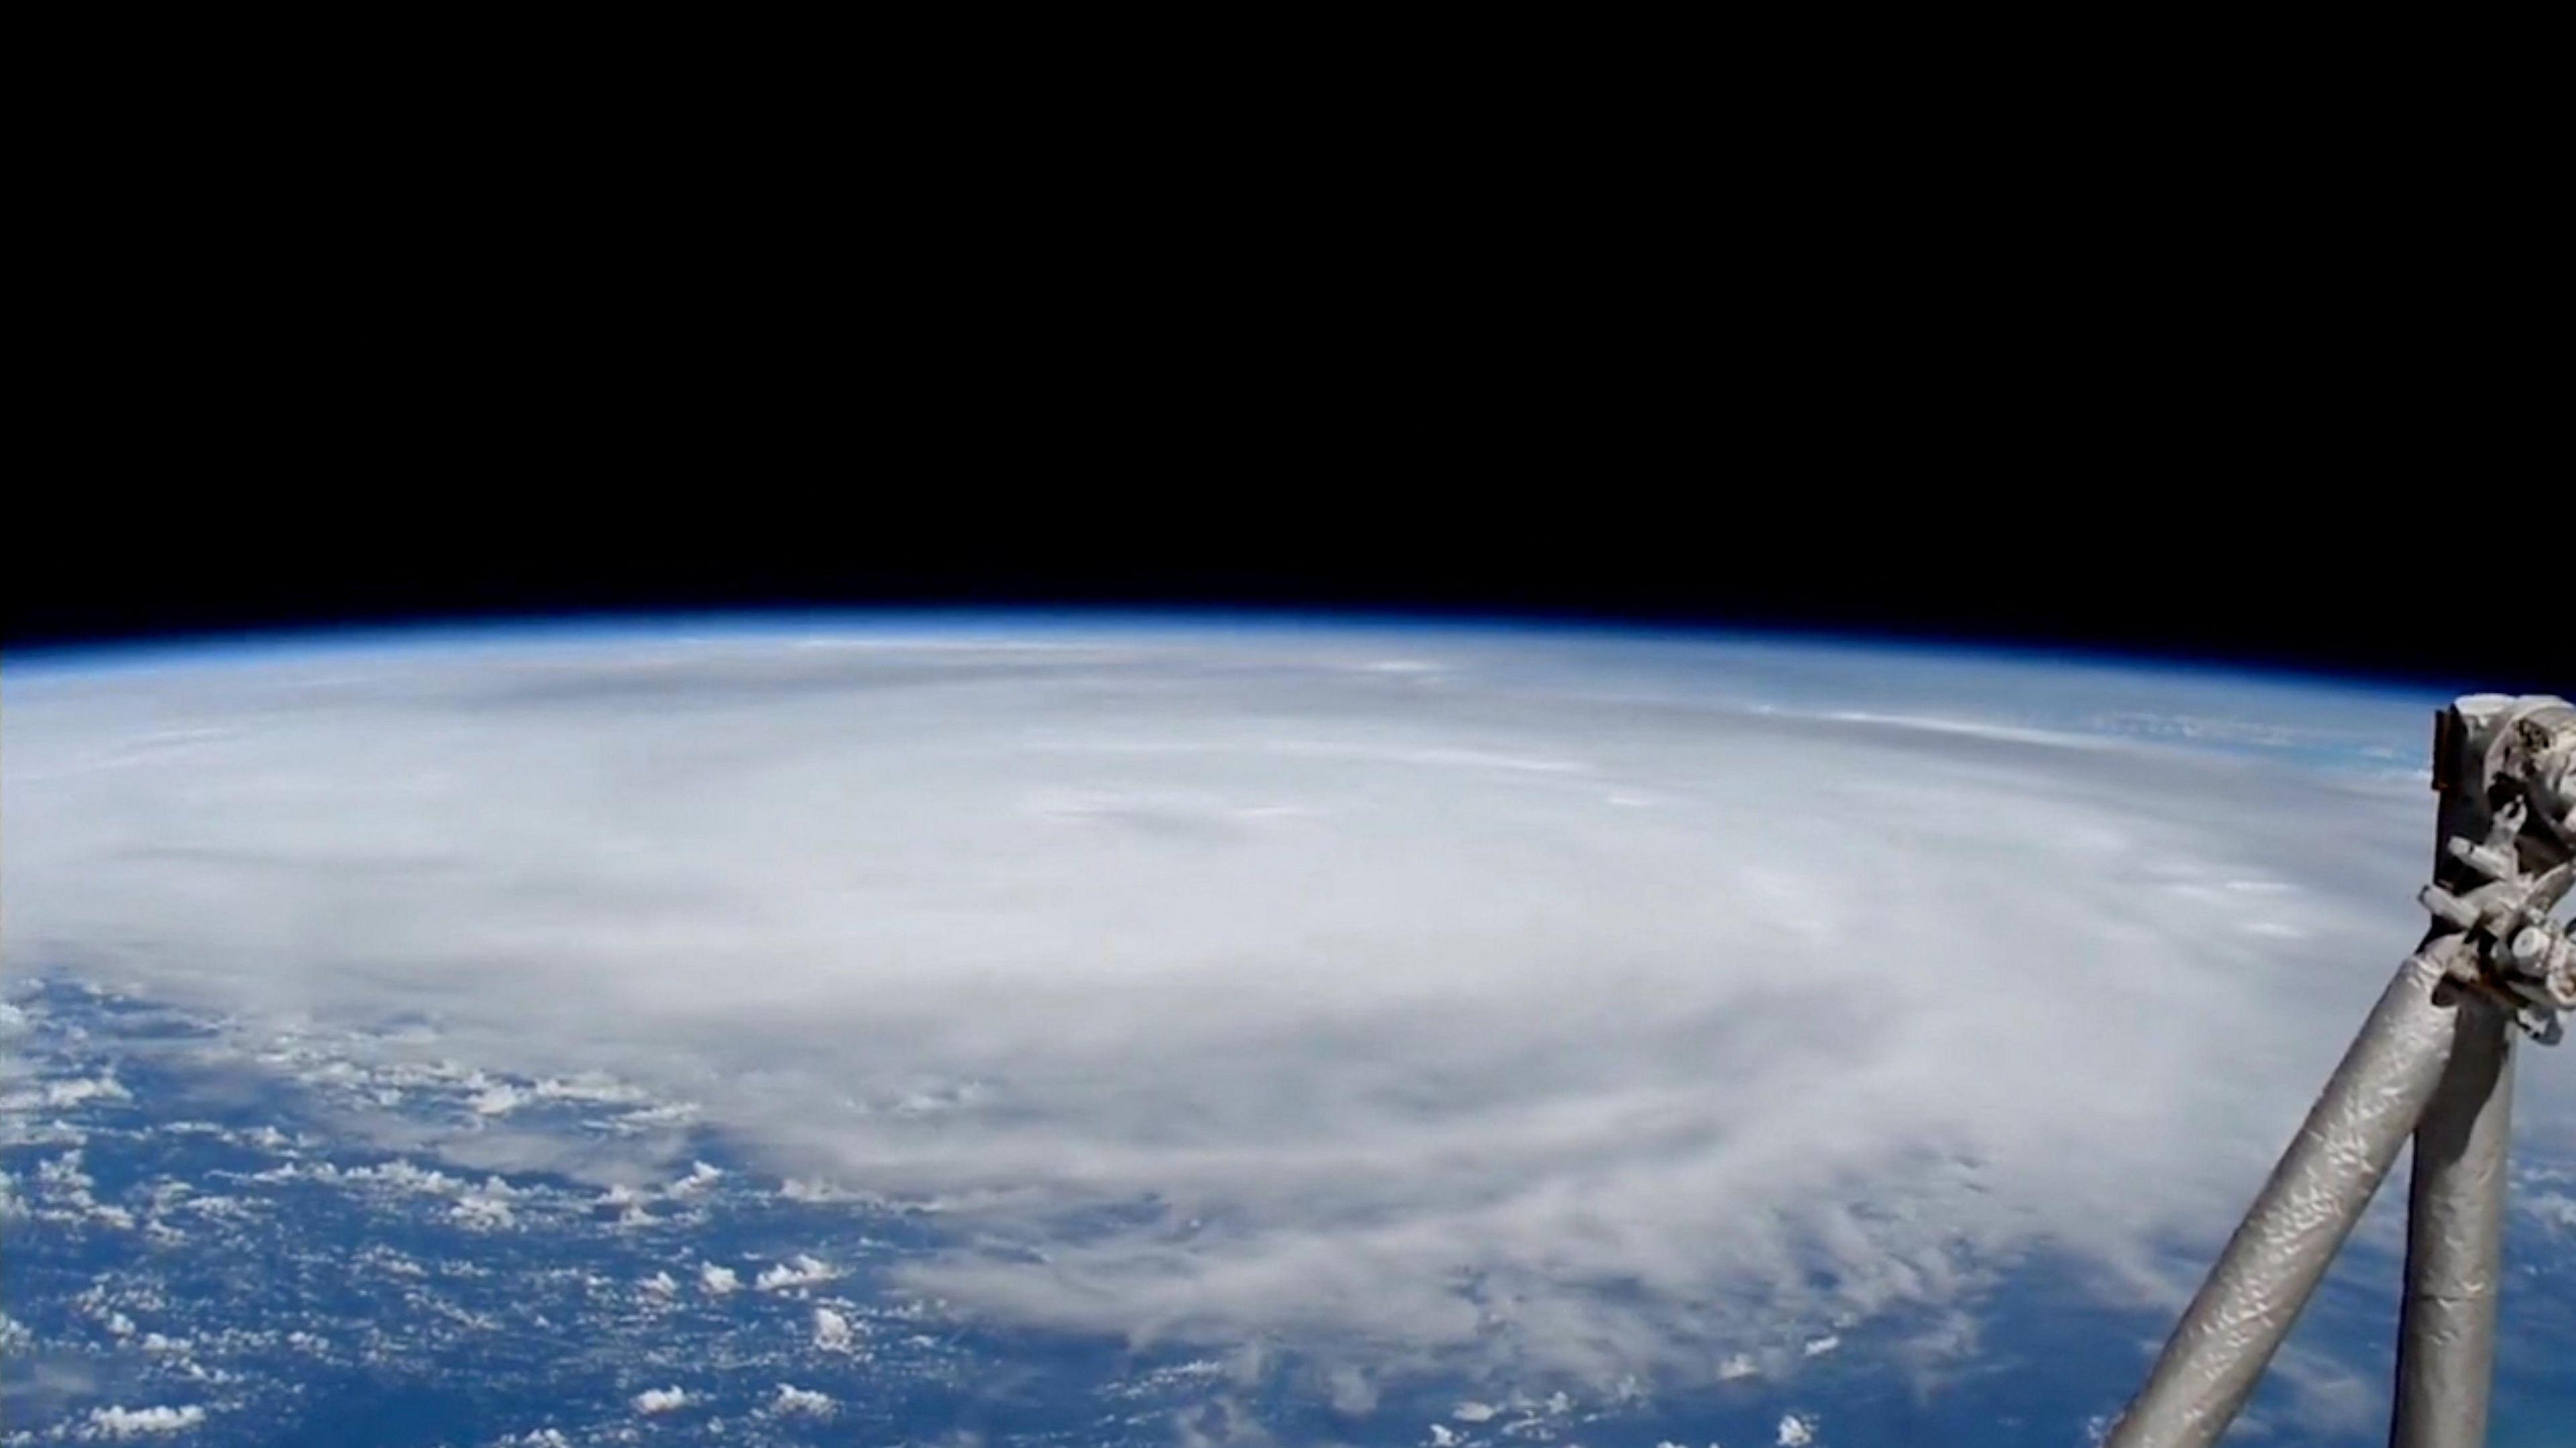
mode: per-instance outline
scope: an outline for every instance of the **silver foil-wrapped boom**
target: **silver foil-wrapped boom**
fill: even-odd
[[[2415,1156],[2409,1191],[2409,1244],[2391,1441],[2395,1448],[2478,1448],[2484,1441],[2496,1330],[2516,1025],[2546,1043],[2560,1038],[2560,1013],[2576,1008],[2576,945],[2551,912],[2576,889],[2576,708],[2553,696],[2470,695],[2437,715],[2432,784],[2440,796],[2433,878],[2418,897],[2433,919],[2424,940],[2399,970],[2177,1325],[2143,1388],[2110,1431],[2105,1448],[2207,1448],[2233,1420],[2411,1134]]]

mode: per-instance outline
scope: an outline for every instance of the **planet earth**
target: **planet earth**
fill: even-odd
[[[249,1444],[1326,1444],[1779,1448],[2096,1443],[2423,921],[2413,900],[2434,848],[2425,761],[2436,688],[2063,654],[1492,620],[911,613],[415,630],[17,654],[0,688],[0,1441]],[[2522,1050],[2494,1442],[2565,1445],[2576,1406],[2576,1079],[2563,1052]],[[2336,1445],[2384,1440],[2402,1240],[2403,1165],[2274,1365],[2231,1442]]]

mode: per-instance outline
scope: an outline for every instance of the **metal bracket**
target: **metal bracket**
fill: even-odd
[[[2556,1044],[2564,1035],[2561,1013],[2576,1010],[2576,941],[2552,913],[2576,884],[2576,710],[2554,697],[2467,696],[2438,717],[2435,787],[2460,808],[2445,808],[2445,824],[2473,826],[2475,815],[2486,817],[2483,838],[2451,834],[2419,901],[2433,917],[2432,931],[2416,953],[2435,962],[2452,981],[2485,994],[2540,1044]],[[2462,767],[2473,764],[2476,778],[2461,778]]]

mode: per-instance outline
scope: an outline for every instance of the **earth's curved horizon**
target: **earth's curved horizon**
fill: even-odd
[[[0,688],[0,1441],[1636,1444],[2084,1444],[2133,1389],[2155,1344],[2422,922],[2412,898],[2431,854],[2427,686],[2039,651],[1463,618],[974,612],[516,623],[9,655]],[[2556,1052],[2524,1052],[2495,1443],[2547,1443],[2576,1401],[2554,1370],[2576,1325],[2576,1099]],[[2255,1399],[2243,1442],[2361,1444],[2384,1436],[2402,1169]]]

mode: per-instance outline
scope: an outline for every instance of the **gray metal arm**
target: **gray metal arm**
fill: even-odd
[[[2422,894],[2433,928],[2392,981],[2169,1339],[2143,1388],[2111,1431],[2105,1448],[2205,1448],[2231,1424],[2411,1133],[2417,1149],[2409,1203],[2409,1245],[2392,1448],[2478,1448],[2484,1441],[2496,1334],[2515,1025],[2547,1044],[2561,1036],[2560,1012],[2576,1008],[2576,942],[2550,912],[2576,888],[2576,709],[2556,697],[2465,696],[2437,717],[2433,784],[2442,797],[2434,880]]]
[[[2392,981],[2182,1318],[2141,1391],[2106,1440],[2105,1448],[2206,1448],[2233,1421],[2415,1127],[2442,1076],[2451,1048],[2455,1010],[2432,999],[2444,976],[2439,964],[2420,955],[2409,959]]]
[[[2484,1448],[2497,1326],[2512,1089],[2514,1029],[2504,1009],[2474,994],[2462,997],[2450,1060],[2434,1100],[2417,1128],[2409,1206],[2406,1274],[2397,1365],[2392,1443],[2397,1448]]]

